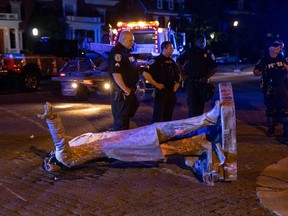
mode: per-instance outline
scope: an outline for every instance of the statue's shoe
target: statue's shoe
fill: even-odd
[[[57,171],[62,168],[61,167],[60,165],[59,167],[59,162],[57,160],[55,156],[55,151],[52,151],[48,153],[44,159],[42,165],[43,170],[47,172]]]

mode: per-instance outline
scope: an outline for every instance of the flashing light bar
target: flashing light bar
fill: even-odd
[[[117,29],[118,27],[117,33],[114,34],[114,38],[112,44],[115,45],[118,37],[118,33],[123,29],[130,29],[128,30],[135,29],[152,29],[154,30],[155,44],[155,50],[157,54],[159,52],[158,41],[158,34],[163,32],[163,30],[162,28],[158,28],[159,26],[159,22],[157,21],[139,21],[137,22],[118,22],[117,25]]]
[[[140,21],[136,22],[118,22],[117,25],[118,28],[130,28],[141,27],[139,28],[148,27],[157,27],[159,26],[159,22],[157,21]]]

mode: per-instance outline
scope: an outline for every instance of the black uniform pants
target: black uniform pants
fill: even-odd
[[[266,106],[266,115],[269,116],[277,117],[281,119],[281,118],[285,117],[285,116],[288,111],[288,93],[287,88],[285,84],[280,84],[277,86],[271,86],[271,89],[269,93],[266,92],[268,92],[266,88],[264,90],[264,103]]]
[[[173,111],[176,104],[176,94],[172,89],[161,89],[163,90],[156,89],[154,101],[154,108],[153,112],[152,123],[157,122],[172,121]]]
[[[185,86],[187,95],[188,113],[188,118],[193,117],[201,115],[204,113],[205,105],[205,98],[203,95],[203,89],[200,88],[199,82],[193,81],[187,81],[186,83],[185,81]]]
[[[138,108],[139,104],[138,100],[135,94],[132,93],[128,96],[116,98],[112,96],[112,100],[111,105],[114,122],[113,120],[113,126],[112,130],[115,131],[124,130],[129,129],[130,118],[134,116],[135,113]]]

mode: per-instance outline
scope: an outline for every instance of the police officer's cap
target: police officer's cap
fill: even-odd
[[[280,47],[281,45],[281,43],[277,40],[273,40],[269,42],[268,47]]]

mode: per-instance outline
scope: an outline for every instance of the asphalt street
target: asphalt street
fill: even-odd
[[[79,215],[83,216],[98,215],[132,216],[177,215],[256,215],[282,215],[279,211],[263,202],[257,195],[259,188],[259,178],[267,168],[288,156],[288,150],[287,146],[280,137],[269,138],[265,136],[265,114],[257,79],[249,72],[250,68],[243,68],[241,73],[219,73],[210,80],[216,85],[220,82],[232,82],[236,110],[237,136],[237,153],[238,177],[236,181],[226,182],[215,182],[214,186],[209,186],[196,179],[191,169],[185,167],[181,157],[173,157],[166,163],[127,163],[110,159],[100,159],[88,164],[68,170],[62,170],[52,173],[44,172],[41,167],[44,156],[54,147],[45,122],[37,118],[35,114],[43,112],[44,101],[51,101],[55,106],[54,110],[61,115],[67,134],[72,137],[88,132],[99,132],[107,130],[111,125],[112,119],[109,101],[103,96],[92,95],[88,102],[76,102],[69,98],[62,97],[57,94],[59,90],[57,86],[51,90],[42,89],[37,93],[23,93],[19,92],[7,93],[6,90],[0,94],[1,101],[0,106],[0,169],[1,173],[0,182],[0,215],[10,216],[27,215]],[[147,93],[131,123],[131,127],[139,127],[150,123],[152,112],[152,96]],[[178,99],[174,119],[186,118],[187,114],[186,97],[185,92],[177,92]],[[219,98],[217,91],[213,99],[205,105],[208,111]],[[282,133],[279,125],[277,133]]]

